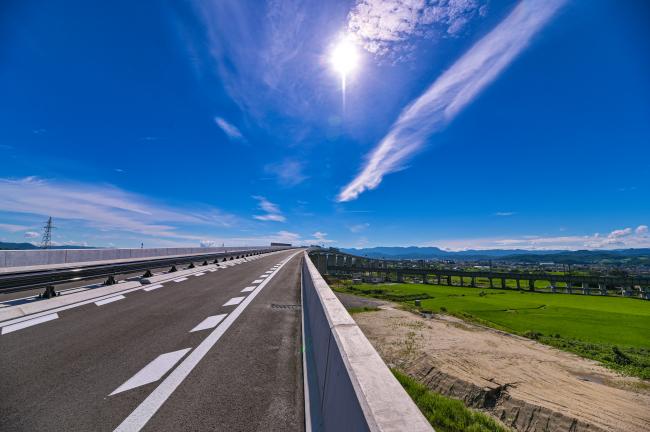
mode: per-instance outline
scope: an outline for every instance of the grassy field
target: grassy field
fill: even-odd
[[[336,290],[400,302],[409,307],[414,307],[414,299],[421,299],[420,309],[447,313],[472,321],[538,340],[543,343],[596,360],[611,368],[633,376],[650,379],[650,301],[626,298],[539,293],[533,292],[415,284],[350,285],[346,284],[333,284]]]
[[[393,373],[401,384],[436,431],[441,432],[505,432],[509,431],[487,415],[467,408],[461,401],[449,398],[430,391],[426,387],[410,377],[394,369]]]

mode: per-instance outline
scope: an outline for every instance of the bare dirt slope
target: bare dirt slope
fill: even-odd
[[[442,315],[427,319],[385,304],[380,311],[356,314],[354,318],[387,363],[398,366],[436,391],[464,400],[470,406],[484,409],[518,431],[650,431],[650,382],[622,376],[599,365],[595,362],[549,347],[528,339],[464,322],[455,318]]]

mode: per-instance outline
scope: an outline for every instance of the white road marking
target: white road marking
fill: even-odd
[[[125,296],[121,295],[117,295],[117,296],[110,297],[103,300],[97,301],[94,303],[98,306],[100,306],[117,301],[124,299],[125,299]]]
[[[259,284],[263,282],[263,280],[262,279],[259,279],[255,280],[251,283],[255,284]]]
[[[2,328],[1,334],[5,334],[9,333],[25,328],[49,321],[59,318],[58,314],[54,313],[43,316],[29,320],[20,322],[16,324],[9,325]]]
[[[191,348],[188,348],[177,351],[160,355],[148,364],[131,378],[120,386],[109,395],[110,396],[138,387],[157,381],[181,360]]]
[[[267,277],[269,275],[265,274],[261,274],[263,275],[257,276],[262,279]]]
[[[251,286],[247,287],[241,290],[241,292],[249,292],[253,291],[256,287],[254,286]]]
[[[182,282],[187,280],[188,279],[184,277],[180,277],[182,278],[174,279],[173,282],[178,282],[176,283]]]
[[[133,432],[140,431],[169,397],[217,342],[241,314],[245,309],[271,280],[273,276],[267,279],[223,320],[201,343],[198,347],[193,350],[158,386],[113,432]],[[302,251],[298,251],[286,259],[283,264],[287,262]]]
[[[267,275],[273,272],[274,271],[270,270],[264,273],[266,274]]]
[[[161,284],[157,284],[155,285],[150,285],[145,288],[142,289],[145,291],[150,291],[161,288],[164,286]]]
[[[190,331],[190,332],[194,332],[213,328],[217,326],[228,314],[221,314],[217,315],[208,317]]]
[[[196,273],[192,275],[194,276],[202,276],[206,274],[203,272],[199,272],[201,273]]]
[[[237,305],[242,302],[245,298],[246,297],[234,297],[224,304],[223,306],[230,306]]]

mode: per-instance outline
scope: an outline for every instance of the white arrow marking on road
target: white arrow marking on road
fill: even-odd
[[[112,396],[119,393],[141,386],[157,381],[181,360],[186,353],[190,351],[191,348],[181,350],[160,355],[148,364],[131,378],[112,392],[109,396]]]
[[[190,332],[194,332],[213,328],[217,326],[228,314],[219,314],[221,315],[212,316],[208,317],[190,331]]]
[[[245,297],[234,297],[224,304],[223,306],[230,306],[237,305],[243,301]]]

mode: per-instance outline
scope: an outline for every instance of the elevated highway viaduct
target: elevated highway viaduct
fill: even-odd
[[[0,431],[14,431],[305,431],[397,431],[401,430],[428,431],[432,429],[333,294],[301,248],[238,253],[228,260],[198,261],[194,267],[186,263],[175,272],[121,279],[114,283],[22,303],[3,304],[0,308]]]
[[[478,287],[479,282],[485,283],[488,288],[513,289],[507,285],[507,281],[514,281],[515,289],[539,290],[536,281],[546,281],[548,285],[541,290],[556,293],[598,295],[611,295],[632,296],[650,300],[650,278],[602,276],[563,275],[548,273],[530,273],[486,271],[482,270],[471,271],[444,269],[401,262],[366,258],[342,253],[323,250],[314,250],[309,254],[321,274],[334,275],[360,275],[380,277],[388,281],[403,282],[407,277],[416,278],[426,284],[430,283],[452,285],[454,280],[458,286]]]

